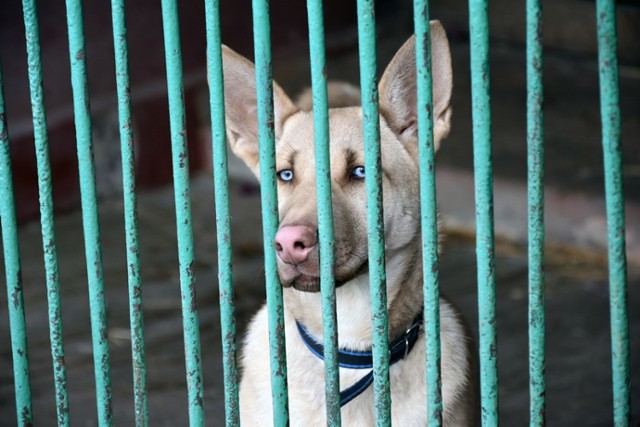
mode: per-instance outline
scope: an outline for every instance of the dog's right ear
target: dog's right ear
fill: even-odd
[[[233,152],[244,161],[259,179],[258,123],[255,67],[251,62],[223,44],[222,48],[224,80],[225,114],[227,137]],[[297,111],[293,103],[274,80],[273,84],[274,116],[274,129],[276,138],[280,137],[284,120]]]

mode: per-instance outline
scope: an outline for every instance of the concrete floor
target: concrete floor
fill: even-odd
[[[611,400],[607,277],[605,267],[598,261],[557,253],[547,259],[547,382],[548,426],[602,426],[611,424]],[[150,425],[187,425],[187,411],[176,244],[172,191],[168,188],[140,196],[140,234],[148,381]],[[66,361],[69,383],[71,417],[77,425],[95,425],[95,402],[89,321],[80,214],[59,217],[57,223]],[[497,272],[500,403],[500,416],[504,426],[526,425],[528,417],[527,320],[527,263],[525,255],[516,245],[498,245]],[[195,231],[199,304],[207,425],[222,425],[223,397],[217,284],[212,186],[208,178],[199,178],[193,184],[193,222]],[[103,204],[100,212],[112,367],[113,394],[116,425],[133,425],[132,381],[122,206],[114,201]],[[20,233],[34,408],[36,425],[52,425],[55,418],[43,268],[41,258],[39,227],[33,224],[22,228]],[[231,189],[232,196],[235,299],[240,332],[264,300],[259,209],[259,195],[254,184],[233,182]],[[446,245],[441,267],[442,290],[462,311],[473,330],[477,330],[475,247],[463,236],[453,232]],[[8,346],[2,346],[0,357],[0,425],[12,426],[15,422],[10,355]],[[636,337],[640,331],[640,269],[631,266],[629,273],[631,337]],[[632,391],[635,423],[640,419],[640,374],[640,341],[632,339]],[[5,296],[0,297],[0,342],[9,343]]]

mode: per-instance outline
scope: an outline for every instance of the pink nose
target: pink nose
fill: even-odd
[[[275,237],[275,246],[278,256],[284,263],[296,265],[306,261],[317,244],[316,232],[313,228],[306,226],[285,226],[279,229]]]

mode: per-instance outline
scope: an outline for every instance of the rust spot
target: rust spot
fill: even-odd
[[[12,298],[14,309],[19,309],[20,303],[19,295],[20,293],[20,288],[18,287],[16,287],[12,293]]]
[[[33,426],[30,409],[26,406],[22,408],[21,415],[22,421],[22,425],[29,427]]]
[[[192,261],[189,264],[188,268],[187,266],[187,273],[191,279],[192,278],[195,277],[195,265],[194,261]]]
[[[65,415],[67,415],[69,411],[68,406],[66,406],[63,402],[64,398],[64,394],[61,392],[62,393],[58,393],[58,399],[61,403],[58,406],[59,419],[59,424],[61,425],[65,424],[64,421]]]
[[[197,311],[196,296],[196,286],[195,275],[194,262],[192,261],[187,268],[187,274],[190,280],[189,282],[190,304],[190,310],[193,314]]]
[[[108,337],[108,332],[106,327],[102,327],[101,329],[100,327],[100,344],[102,344],[107,341]],[[107,361],[103,360],[103,364],[104,363]]]

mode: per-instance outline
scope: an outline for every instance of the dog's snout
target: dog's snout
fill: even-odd
[[[284,263],[296,265],[306,261],[311,253],[317,245],[317,234],[315,229],[307,226],[284,226],[277,231],[275,238],[275,246],[278,256]]]

